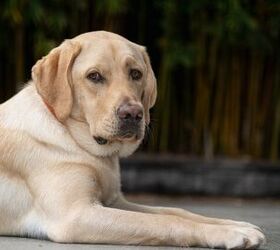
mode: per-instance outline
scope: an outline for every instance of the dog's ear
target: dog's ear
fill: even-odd
[[[154,73],[152,69],[150,60],[145,48],[142,48],[143,52],[142,55],[143,53],[144,60],[147,68],[146,85],[144,90],[143,103],[145,111],[145,118],[146,124],[149,124],[150,122],[150,116],[149,111],[154,105],[156,100],[157,94],[157,82]]]
[[[53,49],[48,55],[44,57],[35,64],[32,69],[32,78],[35,83],[38,92],[48,107],[54,114],[59,121],[63,122],[69,115],[71,111],[73,99],[72,95],[71,84],[72,79],[71,75],[71,71],[74,60],[80,51],[81,47],[78,43],[74,43],[66,40],[58,47]]]

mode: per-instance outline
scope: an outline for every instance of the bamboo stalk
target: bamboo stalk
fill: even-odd
[[[260,56],[260,55],[256,53],[252,55],[252,60],[250,76],[249,100],[249,102],[250,110],[249,115],[251,123],[250,127],[249,142],[249,153],[253,155],[258,157],[260,156],[261,142],[259,127],[258,121],[259,113],[258,106],[259,108],[258,96],[259,98],[259,84],[261,80],[262,72],[262,62]]]
[[[24,60],[25,62],[24,55],[24,29],[23,24],[17,24],[14,30],[15,40],[14,56],[15,60],[15,72],[16,88],[18,91],[21,86],[21,83],[25,81],[24,74]]]
[[[230,85],[229,90],[229,121],[228,142],[229,146],[228,150],[228,154],[232,156],[236,156],[239,152],[239,147],[238,149],[239,141],[239,129],[240,107],[240,86],[241,82],[240,75],[241,74],[240,63],[241,63],[236,53],[237,52],[233,52],[231,62],[231,76],[229,84]]]
[[[270,159],[274,161],[276,161],[280,157],[279,153],[280,149],[280,62],[279,57],[276,64],[275,76],[274,83],[274,99],[275,107],[274,116],[274,120],[272,128],[271,142],[270,149]]]

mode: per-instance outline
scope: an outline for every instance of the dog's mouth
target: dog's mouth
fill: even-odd
[[[108,143],[108,140],[102,137],[95,137],[94,135],[93,139],[94,138],[96,142],[100,145],[104,145]]]
[[[100,145],[105,145],[109,144],[113,142],[130,142],[137,141],[142,137],[138,134],[130,133],[126,133],[121,135],[115,136],[109,139],[99,136],[93,136],[94,140]]]
[[[111,135],[106,136],[100,135],[93,135],[93,137],[97,144],[101,145],[105,145],[110,144],[116,142],[123,143],[128,142],[132,143],[142,139],[143,135],[144,134],[142,129],[138,126],[135,126],[121,125],[116,132]]]

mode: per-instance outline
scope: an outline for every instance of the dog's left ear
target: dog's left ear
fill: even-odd
[[[149,111],[154,105],[156,100],[157,94],[157,82],[154,73],[152,69],[150,60],[147,51],[146,53],[146,48],[142,47],[142,51],[143,56],[147,69],[146,81],[146,85],[144,90],[143,103],[145,111],[145,120],[146,124],[149,124],[150,122],[150,115]]]
[[[44,57],[35,64],[32,69],[32,78],[35,83],[38,92],[48,107],[54,114],[59,121],[63,122],[69,115],[71,111],[73,99],[72,95],[71,84],[72,79],[71,75],[71,71],[74,60],[80,51],[81,48],[79,44],[67,40],[58,47],[53,49],[48,55]]]

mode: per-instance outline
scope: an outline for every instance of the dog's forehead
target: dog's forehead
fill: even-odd
[[[134,58],[137,61],[143,61],[142,51],[143,52],[145,48],[137,44],[133,43],[126,39],[116,34],[108,32],[98,31],[100,32],[94,32],[86,33],[72,39],[72,41],[77,42],[81,45],[82,49],[79,58],[87,60],[87,59],[91,60],[95,58],[98,59],[105,59],[107,58],[111,60],[114,59],[118,60],[118,59],[126,57]]]
[[[81,44],[81,51],[75,60],[74,67],[74,71],[78,71],[83,72],[90,68],[97,66],[104,68],[110,69],[121,67],[125,65],[131,64],[144,69],[146,68],[144,59],[143,54],[144,49],[140,46],[136,44],[132,43],[125,39],[109,39],[108,37],[102,38],[104,37],[87,36],[82,39],[77,41]]]

